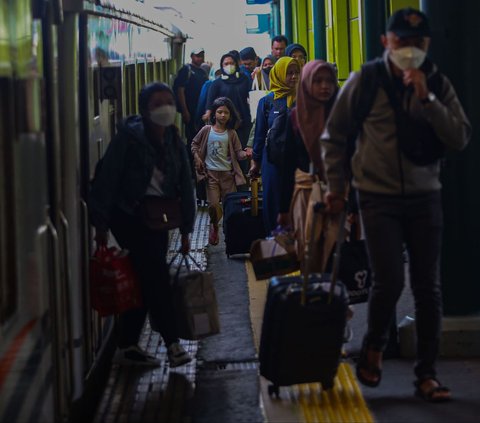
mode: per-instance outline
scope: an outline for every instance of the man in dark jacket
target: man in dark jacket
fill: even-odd
[[[402,254],[404,242],[409,255],[410,282],[415,300],[417,339],[417,360],[415,366],[417,394],[429,401],[444,401],[450,399],[450,391],[436,379],[436,367],[441,329],[442,304],[439,268],[442,226],[441,184],[439,179],[440,161],[433,148],[423,148],[423,157],[413,154],[410,143],[421,129],[404,138],[404,130],[415,126],[428,129],[427,134],[414,142],[421,143],[430,138],[435,149],[444,146],[459,150],[465,148],[471,133],[471,127],[451,84],[425,56],[431,39],[427,16],[416,10],[408,8],[395,12],[391,17],[382,40],[385,50],[377,77],[381,83],[377,90],[371,109],[360,128],[351,162],[353,185],[358,191],[358,196],[374,277],[374,283],[369,302],[368,327],[357,368],[357,376],[363,384],[375,388],[381,381],[382,352],[387,344],[389,328],[394,317],[396,303],[404,287],[404,266]],[[328,185],[327,206],[332,212],[339,212],[343,207],[347,185],[344,164],[347,157],[346,148],[349,135],[358,129],[355,112],[362,92],[362,71],[351,75],[339,95],[321,139],[325,167]],[[413,150],[419,150],[415,144]]]

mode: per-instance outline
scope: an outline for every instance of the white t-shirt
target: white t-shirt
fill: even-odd
[[[232,167],[231,161],[228,156],[228,129],[223,132],[216,132],[212,127],[210,131],[208,140],[207,145],[207,153],[205,163],[207,169],[217,171],[230,171]]]

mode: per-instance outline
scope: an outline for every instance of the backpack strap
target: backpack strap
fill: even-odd
[[[354,128],[347,140],[346,154],[347,160],[346,166],[349,173],[351,173],[350,164],[349,166],[350,160],[354,153],[356,147],[355,143],[364,121],[370,112],[377,94],[380,81],[380,74],[384,65],[383,59],[378,58],[362,65],[359,84],[358,85],[359,91],[358,102],[354,109]]]
[[[377,92],[379,84],[379,75],[384,65],[383,59],[378,58],[362,65],[359,85],[360,91],[359,100],[355,110],[356,131],[358,132],[361,128],[364,121],[369,114],[373,105]]]

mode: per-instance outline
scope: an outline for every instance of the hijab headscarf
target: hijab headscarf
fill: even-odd
[[[241,82],[243,73],[239,69],[239,56],[237,56],[233,50],[223,55],[222,56],[220,61],[221,79],[228,84],[235,84]],[[235,73],[231,74],[232,75],[226,74],[223,70],[223,60],[228,57],[233,58],[235,65],[236,69]]]
[[[314,60],[305,64],[302,70],[297,96],[296,109],[296,114],[297,124],[308,153],[316,169],[324,169],[321,160],[321,155],[319,138],[324,128],[328,114],[334,102],[338,88],[338,83],[336,70],[334,66],[322,60]],[[312,95],[312,84],[314,76],[321,69],[327,69],[331,75],[335,85],[334,93],[328,102],[322,102],[315,99]]]
[[[294,51],[297,50],[301,51],[305,57],[306,60],[307,56],[307,52],[305,48],[300,44],[293,43],[293,44],[288,45],[285,50],[285,56],[291,56]]]
[[[272,68],[269,69],[268,72],[263,69],[263,65],[265,60],[270,60],[274,65],[276,61],[276,58],[272,55],[267,55],[262,59],[261,64],[261,79],[264,84],[264,88],[262,85],[261,89],[264,89],[268,90],[270,86],[270,81],[269,74]]]
[[[296,93],[296,87],[291,87],[286,84],[286,80],[287,70],[288,66],[292,63],[298,64],[296,60],[290,57],[285,57],[285,56],[278,59],[275,64],[271,70],[269,75],[270,81],[270,92],[274,92],[274,100],[282,98],[287,97],[287,107],[291,107],[295,101]]]

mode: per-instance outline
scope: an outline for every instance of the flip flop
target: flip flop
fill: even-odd
[[[435,395],[441,393],[446,393],[450,394],[450,389],[447,387],[442,385],[437,379],[433,378],[426,378],[424,379],[420,379],[414,382],[414,386],[416,387],[415,394],[417,396],[428,402],[437,403],[441,402],[445,402],[451,400],[451,396],[441,396]],[[427,380],[431,380],[437,382],[438,386],[427,389],[421,389],[421,385]]]
[[[364,385],[370,387],[377,387],[380,383],[382,376],[382,369],[368,362],[367,353],[367,349],[364,344],[362,348],[359,359],[356,366],[356,375],[359,381]],[[367,372],[371,374],[376,380],[372,380],[368,379],[362,374],[362,370]]]

